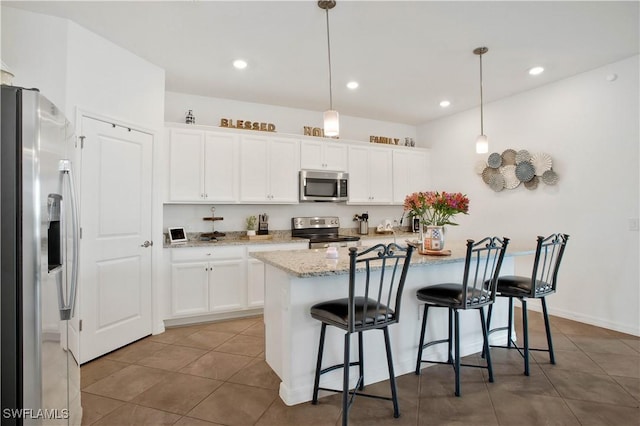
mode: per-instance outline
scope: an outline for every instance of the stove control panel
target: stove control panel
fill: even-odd
[[[340,224],[338,217],[332,216],[319,217],[295,217],[291,219],[292,225],[292,229],[298,229],[321,228],[339,228]]]

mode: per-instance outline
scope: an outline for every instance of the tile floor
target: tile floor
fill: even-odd
[[[83,425],[179,425],[183,426],[218,425],[339,425],[341,417],[340,395],[325,397],[315,406],[307,403],[288,408],[278,397],[279,380],[264,361],[264,332],[261,317],[167,329],[164,334],[148,337],[82,366]],[[557,364],[550,365],[544,352],[533,353],[530,378],[523,375],[522,359],[516,352],[498,348],[492,349],[495,383],[486,382],[486,370],[463,368],[461,399],[453,396],[453,372],[450,366],[438,365],[423,369],[422,375],[407,374],[398,378],[401,417],[393,420],[391,403],[362,397],[356,399],[349,416],[351,425],[607,425],[640,425],[640,338],[555,317],[552,326]],[[532,312],[530,316],[530,337],[532,345],[545,345],[544,330],[541,315]],[[381,394],[388,394],[388,381],[366,387]],[[473,354],[465,362],[472,362],[479,357]]]

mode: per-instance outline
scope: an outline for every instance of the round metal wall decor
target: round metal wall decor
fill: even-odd
[[[512,149],[508,149],[504,151],[503,152],[501,156],[502,158],[502,165],[515,165],[516,163],[516,151]]]
[[[502,158],[500,154],[496,153],[491,153],[487,161],[488,166],[495,169],[499,168],[502,164]]]
[[[549,185],[553,185],[557,184],[559,177],[552,167],[553,163],[551,156],[546,153],[540,152],[532,154],[527,150],[522,150],[506,149],[500,154],[496,152],[490,154],[485,162],[477,162],[474,167],[476,173],[481,175],[484,182],[492,189],[497,192],[503,189],[515,189],[522,183],[526,189],[533,190],[537,188],[540,182]]]

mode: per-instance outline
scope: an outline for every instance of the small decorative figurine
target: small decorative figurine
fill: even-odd
[[[185,120],[186,124],[195,124],[195,117],[192,112],[192,110],[188,110],[187,115],[186,113]]]

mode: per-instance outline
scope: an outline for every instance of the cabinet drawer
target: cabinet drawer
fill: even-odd
[[[171,254],[171,259],[173,262],[192,261],[204,261],[224,259],[240,259],[244,257],[244,252],[245,248],[241,246],[228,247],[212,246],[206,247],[180,248],[173,248]]]

